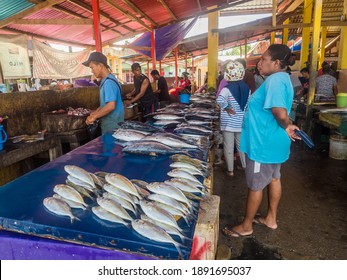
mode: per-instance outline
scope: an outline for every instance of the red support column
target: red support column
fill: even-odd
[[[162,63],[163,62],[159,61],[159,72],[161,76],[162,70]]]
[[[178,87],[178,49],[177,46],[174,50],[175,62],[175,79],[176,87]]]
[[[102,52],[102,48],[101,31],[100,21],[99,4],[99,0],[92,0],[93,21],[94,31],[94,36],[96,51],[101,52]]]
[[[150,75],[149,60],[148,59],[147,64],[147,74],[148,78],[152,77]]]
[[[151,43],[152,49],[151,49],[152,65],[152,70],[156,69],[156,54],[155,37],[155,29],[153,29],[151,33]]]

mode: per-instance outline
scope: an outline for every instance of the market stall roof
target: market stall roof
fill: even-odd
[[[3,11],[0,16],[0,33],[23,33],[44,40],[72,45],[94,46],[93,31],[93,25],[92,0],[3,0],[1,10]],[[219,10],[239,4],[249,2],[249,0],[161,0],[154,1],[138,0],[99,0],[100,12],[100,21],[102,33],[102,41],[104,45],[108,44],[128,38],[140,33],[168,25],[198,16],[206,14],[210,11]]]

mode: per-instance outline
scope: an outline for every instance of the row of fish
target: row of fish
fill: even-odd
[[[184,233],[184,231],[178,224],[175,217],[182,217],[189,228],[197,215],[198,201],[203,199],[206,189],[196,178],[193,174],[201,176],[208,171],[204,162],[181,155],[173,155],[172,169],[169,173],[170,179],[164,182],[154,182],[149,184],[140,180],[130,180],[120,174],[100,172],[90,173],[77,166],[68,165],[63,168],[68,173],[66,184],[60,184],[53,187],[53,196],[45,198],[42,203],[51,212],[58,215],[70,217],[71,222],[80,220],[82,216],[73,214],[73,209],[77,208],[86,211],[91,210],[98,219],[121,224],[132,228],[144,237],[160,242],[168,242],[173,244],[181,255],[180,246],[189,239]],[[174,240],[171,235],[177,235],[183,243]]]

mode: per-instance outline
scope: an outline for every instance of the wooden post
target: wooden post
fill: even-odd
[[[155,29],[153,29],[151,33],[151,44],[152,48],[151,49],[152,65],[152,70],[156,69],[156,53],[155,36]]]
[[[96,51],[101,52],[102,52],[102,45],[101,34],[100,17],[99,4],[99,0],[92,0],[93,21],[94,31],[94,35],[95,45]]]
[[[272,27],[275,27],[277,23],[276,17],[277,11],[277,0],[273,0],[272,7]],[[275,39],[276,31],[275,31],[271,32],[270,46],[271,45],[275,43]]]
[[[247,58],[247,37],[244,41],[245,45],[245,61]]]
[[[312,110],[312,106],[314,101],[315,92],[315,88],[317,73],[318,56],[318,52],[320,37],[321,22],[322,12],[322,0],[316,0],[314,4],[313,24],[312,45],[312,51],[310,67],[310,78],[309,91],[307,107],[307,115]]]
[[[339,50],[338,65],[338,69],[347,69],[347,52],[346,48],[347,44],[347,26],[341,26],[340,41]],[[344,3],[343,14],[346,18],[347,14],[347,0],[344,0]]]
[[[161,76],[162,70],[162,63],[163,62],[159,61],[159,72]]]
[[[218,47],[219,39],[218,32],[214,32],[211,30],[216,29],[218,29],[218,24],[219,12],[217,11],[208,14],[208,88],[212,87],[216,89],[216,83],[218,68]]]
[[[177,46],[174,50],[175,62],[175,82],[177,88],[178,86],[178,49]]]
[[[310,27],[304,27],[302,30],[302,35],[301,52],[300,63],[300,67],[303,68],[305,67],[305,62],[307,62],[309,57],[310,34]],[[311,23],[312,18],[312,14],[313,0],[304,0],[304,14],[303,23]]]
[[[187,53],[185,53],[185,71],[188,72],[187,69],[188,71],[187,66],[188,68],[187,63]]]
[[[288,35],[289,31],[288,28],[284,28],[282,32],[282,44],[283,44],[287,45],[288,41]],[[287,19],[283,22],[283,25],[285,25],[289,24],[289,18]]]
[[[149,59],[147,62],[147,76],[150,80],[151,75],[150,77],[150,70],[149,63]]]

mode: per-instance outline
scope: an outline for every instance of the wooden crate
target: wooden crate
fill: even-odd
[[[200,209],[193,239],[193,244],[190,259],[195,260],[214,260],[216,255],[219,235],[219,215],[220,197],[215,195],[210,195],[205,201],[200,204],[201,209]]]

